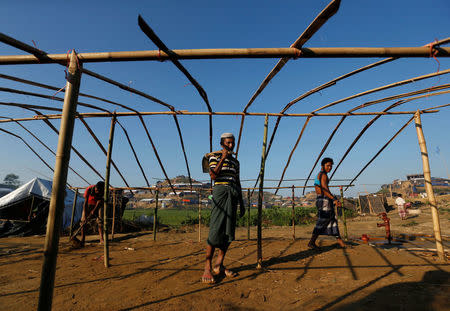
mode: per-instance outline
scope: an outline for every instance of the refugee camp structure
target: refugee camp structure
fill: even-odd
[[[299,144],[309,122],[313,118],[328,116],[340,116],[341,118],[314,163],[312,171],[329,144],[337,130],[346,119],[369,115],[373,117],[351,143],[332,174],[334,174],[344,159],[368,128],[381,117],[407,114],[412,116],[386,143],[362,169],[354,179],[355,180],[376,157],[414,120],[417,132],[423,163],[426,188],[432,211],[437,250],[440,259],[444,261],[444,256],[436,203],[431,186],[428,155],[422,130],[421,115],[436,113],[446,105],[425,108],[417,111],[391,111],[392,109],[410,101],[449,93],[449,85],[439,85],[408,93],[400,94],[365,103],[344,112],[325,113],[320,111],[349,100],[404,85],[450,73],[450,69],[411,78],[368,90],[330,103],[307,113],[285,113],[289,108],[310,95],[335,85],[339,81],[367,70],[404,57],[450,57],[450,48],[441,46],[450,42],[450,38],[419,47],[368,47],[361,48],[347,47],[317,48],[304,46],[323,24],[338,11],[340,0],[333,0],[313,21],[294,43],[289,48],[236,49],[170,50],[158,37],[140,15],[137,22],[144,34],[157,46],[159,50],[149,51],[78,53],[72,50],[69,57],[65,54],[50,54],[15,39],[4,34],[0,34],[0,41],[26,52],[31,55],[0,55],[0,65],[56,63],[68,67],[67,82],[64,90],[38,82],[5,75],[0,77],[43,88],[64,92],[64,98],[3,88],[0,91],[50,99],[64,102],[63,109],[38,105],[11,103],[0,103],[4,105],[19,107],[35,113],[32,117],[12,118],[8,116],[1,119],[0,124],[10,122],[19,122],[43,120],[59,137],[54,168],[46,164],[54,173],[53,184],[45,245],[39,300],[39,310],[51,310],[60,225],[62,221],[65,192],[71,149],[108,185],[110,165],[114,167],[121,177],[125,185],[130,186],[111,159],[113,149],[114,127],[117,123],[126,134],[126,131],[119,119],[125,117],[137,117],[153,150],[154,154],[171,190],[175,192],[143,116],[158,115],[171,115],[175,123],[189,178],[191,180],[190,169],[186,154],[182,133],[178,120],[179,115],[208,116],[210,152],[212,151],[213,115],[241,116],[241,123],[236,148],[237,156],[242,138],[244,120],[249,117],[265,116],[263,149],[259,174],[259,192],[261,197],[263,188],[265,161],[270,150],[278,125],[286,117],[306,118],[288,158],[278,185],[277,190],[281,188],[281,184],[294,152]],[[181,63],[181,59],[222,59],[224,58],[281,58],[277,64],[267,76],[245,107],[242,112],[221,112],[213,111],[206,92]],[[162,61],[170,60],[186,77],[196,89],[206,106],[207,112],[194,112],[178,111],[172,106],[150,95],[87,69],[83,66],[92,62],[151,61]],[[275,75],[291,60],[313,58],[331,58],[388,57],[380,61],[359,68],[319,86],[292,100],[280,113],[248,112],[249,108]],[[168,111],[152,112],[138,111],[132,108],[105,98],[78,92],[82,74],[90,76],[164,106]],[[80,120],[107,158],[106,175],[102,176],[72,144],[74,125],[76,119]],[[85,118],[111,118],[111,128],[108,148],[102,146],[93,130],[88,127]],[[78,101],[79,96],[93,98],[126,110],[124,111],[110,111],[104,108]],[[358,112],[357,110],[391,100],[397,101],[382,111],[370,112]],[[261,231],[261,220],[259,216],[257,261],[259,268],[262,262]],[[275,115],[277,119],[271,138],[267,139],[268,118]],[[149,188],[148,180],[130,139],[127,140]],[[96,110],[98,112],[77,113],[77,105]],[[59,131],[49,123],[49,119],[61,119]],[[108,266],[108,244],[105,238],[105,266]],[[1,130],[6,134],[16,137],[26,144],[22,137],[12,132]],[[258,210],[262,209],[262,197],[258,201]],[[43,114],[41,110],[52,111],[53,114]],[[109,198],[106,186],[105,191],[105,202]],[[353,182],[341,186],[350,186]]]

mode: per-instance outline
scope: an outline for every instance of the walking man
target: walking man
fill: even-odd
[[[232,151],[235,145],[235,138],[233,134],[229,133],[225,133],[221,135],[220,143],[223,150],[213,153],[209,158],[209,174],[214,182],[211,217],[209,229],[209,234],[207,242],[205,269],[202,278],[202,282],[210,284],[215,282],[213,274],[218,275],[223,275],[229,277],[233,277],[238,274],[226,268],[223,264],[226,253],[230,244],[235,238],[236,216],[238,203],[240,206],[240,216],[242,217],[245,213],[239,176],[239,163],[237,159],[232,156]],[[219,249],[218,257],[214,266],[212,266],[212,259],[214,254],[215,248]]]

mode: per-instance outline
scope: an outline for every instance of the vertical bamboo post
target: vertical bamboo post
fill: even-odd
[[[257,269],[262,269],[262,206],[263,202],[264,180],[264,172],[265,168],[266,150],[267,141],[268,119],[268,113],[265,117],[264,127],[264,131],[262,151],[261,161],[260,174],[260,180],[258,198],[258,211],[257,234]]]
[[[73,225],[75,211],[77,202],[78,194],[78,188],[76,188],[75,193],[72,209],[71,218],[69,233],[69,242],[72,237]]]
[[[341,202],[342,218],[344,229],[344,238],[347,242],[348,238],[348,234],[347,229],[346,218],[344,204],[344,195],[343,186],[340,186],[340,194],[341,198],[340,200]]]
[[[64,208],[64,201],[66,186],[68,169],[74,125],[81,75],[81,63],[79,63],[75,51],[72,51],[70,58],[62,116],[61,120],[55,164],[52,190],[44,249],[44,257],[41,275],[38,310],[51,310],[53,294],[59,239],[59,236]]]
[[[201,209],[200,194],[198,194],[198,242],[201,242]]]
[[[104,196],[103,219],[103,226],[104,248],[104,265],[107,269],[109,266],[109,251],[108,230],[108,226],[107,211],[109,196],[109,188],[110,172],[112,153],[113,144],[114,138],[114,134],[116,119],[115,112],[111,119],[111,123],[109,139],[108,147],[106,164],[105,181]]]
[[[359,213],[362,214],[362,208],[360,198],[360,193],[358,193],[358,197],[359,209]]]
[[[250,240],[250,229],[251,219],[250,215],[251,203],[251,194],[249,188],[247,191],[248,206],[247,211],[248,209],[247,218],[247,239]]]
[[[113,209],[112,222],[112,226],[111,239],[113,242],[114,238],[115,224],[116,205],[116,193],[117,192],[113,191]]]
[[[392,199],[392,186],[390,183],[389,186],[390,196]]]
[[[420,114],[418,110],[414,117],[416,130],[420,149],[422,158],[423,168],[425,183],[425,187],[432,214],[433,226],[436,243],[436,247],[438,256],[441,261],[445,261],[444,250],[441,235],[439,215],[438,211],[437,204],[434,194],[431,181],[431,174],[430,170],[428,154],[427,150],[426,141],[423,132]]]
[[[155,193],[155,204],[153,222],[153,240],[156,241],[157,229],[157,212],[158,208],[159,194],[159,190],[156,190]]]
[[[293,236],[293,240],[295,240],[295,189],[293,184],[292,187],[292,222]]]

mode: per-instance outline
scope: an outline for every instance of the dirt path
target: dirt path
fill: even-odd
[[[321,251],[306,250],[307,239],[314,226],[297,227],[295,242],[290,228],[265,228],[263,246],[264,270],[255,270],[256,252],[256,240],[246,240],[246,228],[238,229],[237,240],[232,244],[226,260],[227,265],[239,273],[238,277],[221,279],[213,286],[200,283],[204,257],[204,242],[197,243],[197,232],[177,233],[172,231],[158,234],[158,241],[154,242],[151,233],[120,235],[111,247],[111,266],[108,270],[103,267],[103,248],[96,243],[95,236],[90,237],[93,243],[80,250],[68,249],[67,237],[63,237],[60,247],[53,304],[53,310],[273,310],[378,310],[382,308],[389,310],[450,310],[448,302],[450,297],[450,265],[437,262],[437,257],[425,252],[415,252],[394,248],[385,250],[365,244],[353,243],[352,247],[344,250],[337,247],[334,240],[325,238],[320,239]],[[0,239],[0,310],[36,310],[37,304],[42,256],[43,237]],[[354,219],[348,223],[350,235],[357,238],[362,233],[383,236],[383,229],[376,228],[377,217]],[[405,228],[391,211],[394,233],[420,232],[431,233],[431,217],[425,213],[413,219],[419,224]],[[448,213],[441,217],[444,234],[449,236]],[[203,229],[202,236],[206,238],[207,228]],[[252,238],[257,233],[252,227]]]

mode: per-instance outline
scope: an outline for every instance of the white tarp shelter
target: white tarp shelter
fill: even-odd
[[[33,196],[39,197],[44,200],[50,201],[52,189],[52,181],[39,178],[35,178],[12,192],[0,198],[0,209],[8,208],[23,201],[28,199]],[[75,192],[66,188],[66,194],[64,203],[63,228],[68,228],[70,225],[73,202],[75,197]],[[78,195],[74,218],[74,223],[80,220],[81,216],[84,199],[81,195]]]

